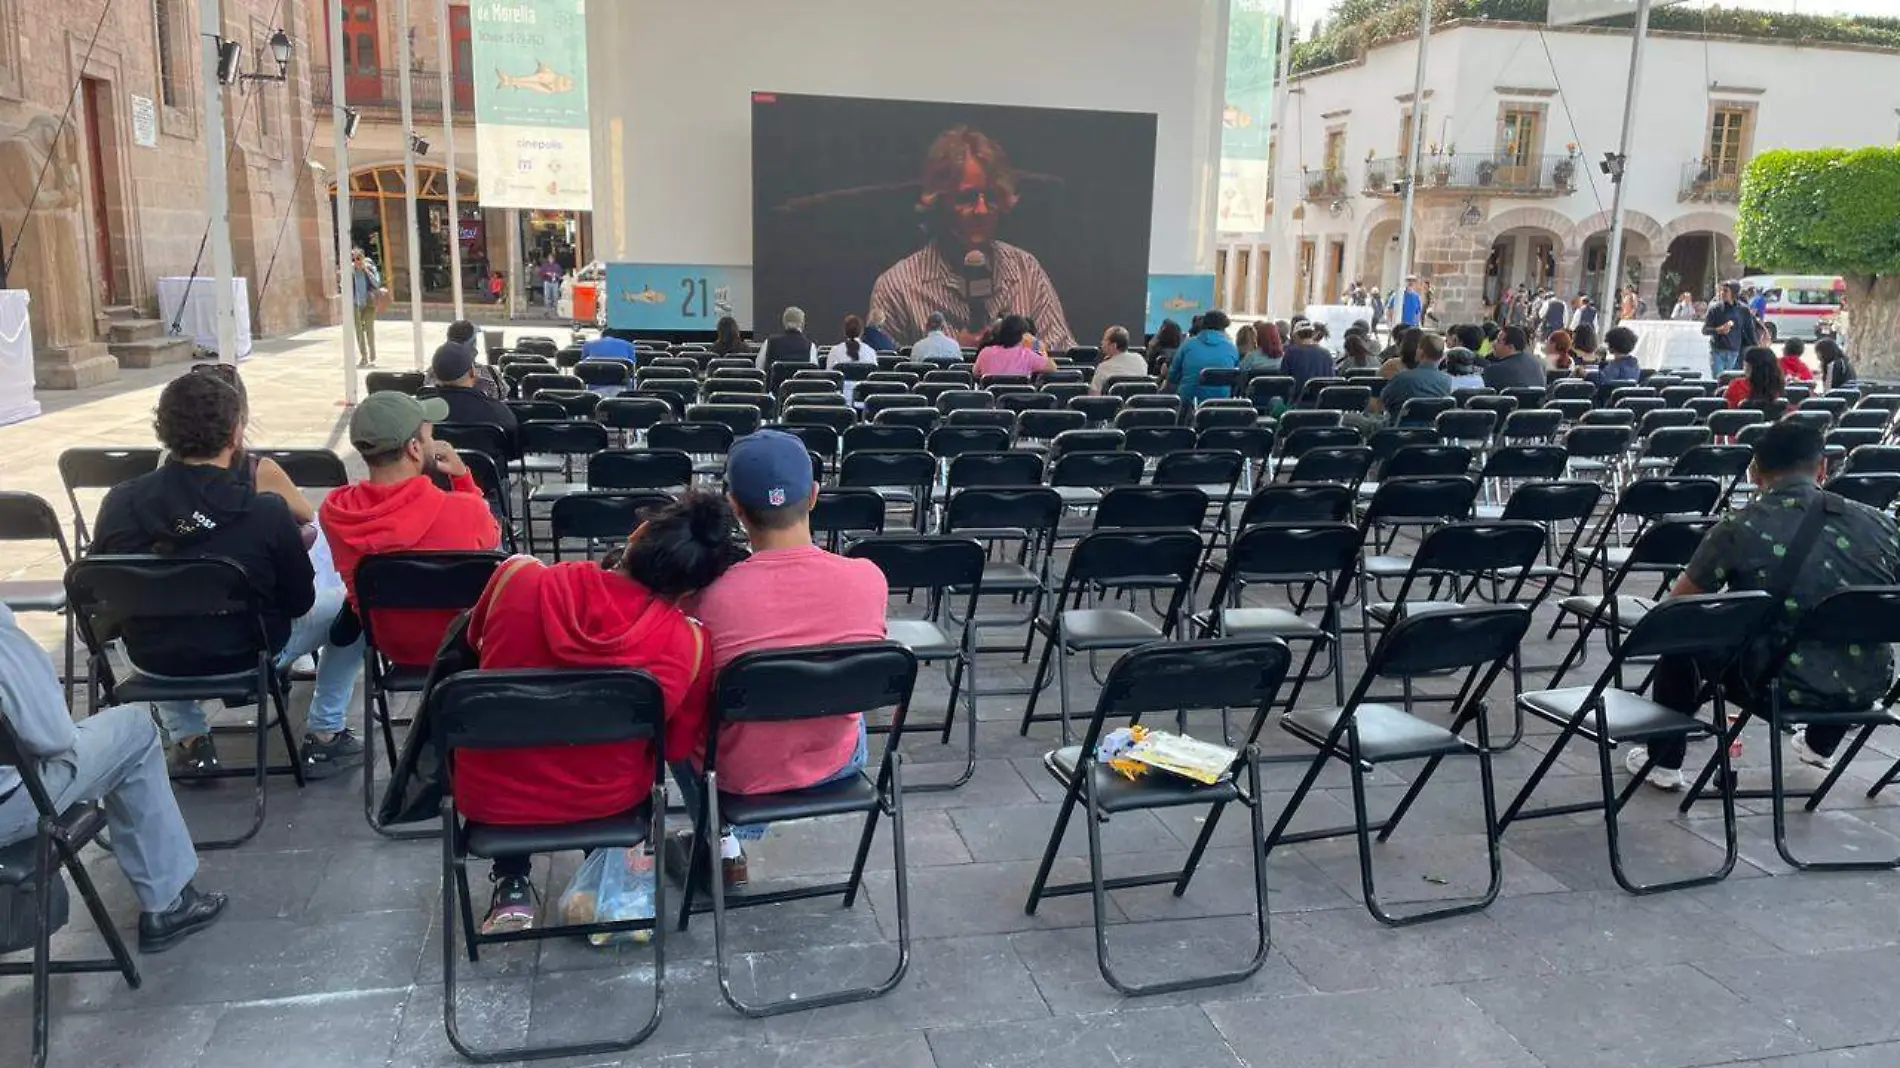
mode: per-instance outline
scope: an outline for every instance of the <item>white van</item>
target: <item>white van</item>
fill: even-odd
[[[1819,336],[1823,321],[1831,323],[1839,314],[1845,289],[1844,280],[1838,276],[1760,275],[1740,279],[1744,289],[1752,287],[1766,299],[1761,317],[1774,329],[1778,339],[1798,338],[1812,340]]]

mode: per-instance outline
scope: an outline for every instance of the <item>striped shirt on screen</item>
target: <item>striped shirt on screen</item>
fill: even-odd
[[[1037,258],[1023,249],[997,241],[990,248],[995,292],[986,302],[984,322],[969,322],[969,303],[964,296],[960,272],[947,263],[933,242],[887,269],[875,282],[870,303],[872,313],[882,313],[887,330],[904,342],[914,342],[925,334],[924,324],[933,311],[942,311],[950,330],[978,334],[994,319],[1007,314],[1021,314],[1035,321],[1046,352],[1061,352],[1075,344],[1060,299]]]

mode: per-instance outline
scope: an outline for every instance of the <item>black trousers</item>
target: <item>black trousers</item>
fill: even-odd
[[[1651,696],[1658,704],[1692,716],[1699,711],[1698,697],[1712,668],[1698,658],[1690,656],[1664,656],[1659,659],[1653,677]],[[1681,769],[1686,753],[1686,740],[1678,737],[1656,740],[1649,747],[1658,768]],[[1806,732],[1807,745],[1819,755],[1831,755],[1848,730],[1845,726],[1811,725]],[[1721,683],[1725,697],[1731,705],[1741,704],[1747,687],[1732,666],[1724,675]]]

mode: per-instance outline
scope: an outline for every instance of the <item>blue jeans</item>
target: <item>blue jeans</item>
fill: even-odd
[[[345,601],[345,591],[339,587],[319,589],[311,611],[294,621],[289,638],[274,663],[281,670],[303,655],[322,650],[313,694],[307,716],[307,731],[328,734],[344,730],[346,714],[362,667],[362,636],[344,648],[329,644],[330,628]],[[156,703],[160,721],[170,742],[206,734],[209,728],[204,711],[197,701]]]
[[[703,775],[688,761],[672,761],[669,766],[685,807],[695,819],[705,810],[705,787]],[[860,772],[868,764],[868,734],[861,718],[854,754],[839,771],[813,785],[818,786],[840,781]],[[731,827],[733,835],[742,840],[755,841],[765,837],[766,825]]]
[[[1741,360],[1739,351],[1719,348],[1711,346],[1710,355],[1711,376],[1718,378],[1725,371],[1739,370],[1741,364]]]

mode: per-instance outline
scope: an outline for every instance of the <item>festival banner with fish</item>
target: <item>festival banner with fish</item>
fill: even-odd
[[[549,210],[591,210],[591,168],[586,49],[585,0],[475,0],[470,4],[480,199],[483,206]]]
[[[1218,195],[1218,231],[1253,234],[1267,230],[1266,209],[1272,182],[1269,159],[1271,115],[1276,75],[1280,16],[1266,9],[1277,0],[1231,0]]]
[[[1216,306],[1216,277],[1211,274],[1186,274],[1182,275],[1148,275],[1145,334],[1152,335],[1158,332],[1164,320],[1173,320],[1185,330],[1193,318]]]
[[[606,326],[617,329],[695,333],[713,333],[721,317],[732,315],[743,330],[752,328],[752,273],[750,267],[678,264],[608,263],[606,269]]]

